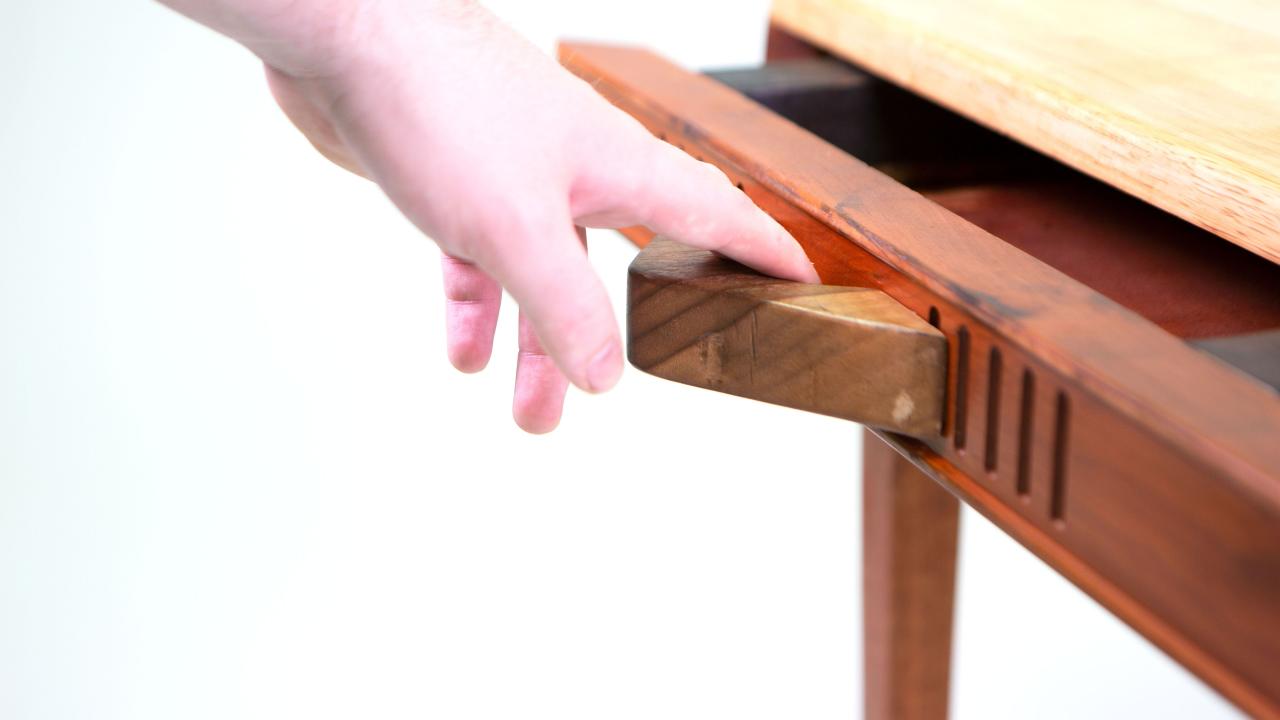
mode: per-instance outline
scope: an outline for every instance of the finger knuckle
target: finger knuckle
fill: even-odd
[[[554,211],[552,202],[542,201],[515,204],[493,214],[490,228],[491,232],[501,237],[537,238],[550,234],[558,224],[563,224],[567,215]]]
[[[717,182],[729,183],[729,178],[725,172],[719,167],[711,162],[703,161],[698,161],[702,168],[703,172]]]

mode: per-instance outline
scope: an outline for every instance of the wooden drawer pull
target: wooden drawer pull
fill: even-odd
[[[628,356],[633,365],[659,377],[699,387],[850,420],[914,436],[935,436],[940,430],[945,389],[946,341],[943,334],[886,294],[876,289],[803,284],[767,277],[709,252],[692,249],[658,237],[639,254],[629,270],[628,313]]]

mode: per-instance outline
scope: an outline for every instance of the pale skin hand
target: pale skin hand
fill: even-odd
[[[490,359],[502,288],[520,305],[519,353],[513,415],[527,432],[548,432],[558,424],[568,382],[595,393],[615,385],[623,364],[621,341],[606,292],[586,257],[582,227],[616,228],[640,224],[686,244],[711,249],[775,276],[815,283],[818,277],[797,243],[718,171],[661,142],[474,3],[457,0],[161,0],[176,9],[242,42],[264,60],[271,89],[286,114],[327,158],[378,183],[400,210],[442,249],[449,358],[463,372],[478,372]]]

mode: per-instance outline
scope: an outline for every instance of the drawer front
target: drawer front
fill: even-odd
[[[567,44],[561,61],[657,135],[718,167],[798,238],[828,284],[879,289],[942,332],[948,348],[944,418],[939,431],[917,439],[883,433],[924,469],[1157,644],[1247,710],[1263,714],[1280,706],[1280,549],[1280,400],[1274,390],[1195,348],[1156,324],[960,217],[720,83],[679,69],[642,50]]]
[[[641,252],[630,268],[628,283],[628,357],[634,366],[666,379],[862,423],[908,435],[931,436],[940,432],[945,389],[946,341],[942,333],[880,290],[803,284],[762,276],[728,260],[658,237]]]

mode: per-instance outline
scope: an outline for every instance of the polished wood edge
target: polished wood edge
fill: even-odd
[[[1222,337],[1209,338],[1193,341],[1193,345],[1229,363],[1269,386],[1275,391],[1280,392],[1280,329]]]
[[[618,229],[618,232],[639,248],[643,248],[647,246],[655,236],[653,232],[647,228],[640,226],[633,226]]]
[[[1280,535],[1280,449],[1275,442],[1280,403],[1253,379],[1155,329],[1150,323],[934,205],[744,98],[642,51],[613,48],[566,48],[566,64],[659,136],[718,166],[799,239],[826,279],[881,288],[945,332],[951,344],[947,419],[941,437],[926,444],[1012,515],[1064,547],[1095,577],[1122,591],[1139,612],[1118,615],[1165,628],[1185,650],[1172,654],[1252,712],[1270,697],[1280,704],[1280,685],[1267,669],[1277,666],[1280,638],[1273,621],[1280,590],[1274,582]]]
[[[1053,536],[1014,511],[990,490],[916,439],[871,428],[872,433],[914,464],[918,468],[977,511],[1059,573],[1166,653],[1184,665],[1250,715],[1271,720],[1280,720],[1280,707],[1250,685],[1240,680],[1238,675],[1108,579],[1096,571]]]
[[[856,69],[835,57],[772,61],[760,67],[721,69],[704,73],[902,183],[915,187],[941,187],[956,183],[1073,175],[1068,168],[1010,139],[883,80]]]
[[[1096,571],[1053,537],[1015,512],[988,489],[916,439],[872,428],[872,433],[978,512],[1056,571],[1169,655],[1194,671],[1202,679],[1250,715],[1267,719],[1280,719],[1280,708],[1246,683],[1240,682],[1235,673],[1171,626]]]
[[[700,145],[706,158],[746,174],[766,189],[829,227],[934,294],[966,310],[1014,345],[1089,389],[1098,399],[1176,447],[1188,448],[1195,457],[1210,459],[1223,478],[1270,505],[1280,509],[1280,445],[1273,437],[1280,424],[1280,395],[1258,392],[1259,385],[1226,364],[1193,349],[1132,312],[946,210],[715,81],[688,72],[647,51],[634,48],[566,42],[559,49],[560,61],[612,102],[656,129],[667,128]],[[931,235],[881,234],[902,216],[934,231]],[[1035,288],[1013,298],[1009,288]],[[874,194],[875,204],[860,199]]]

